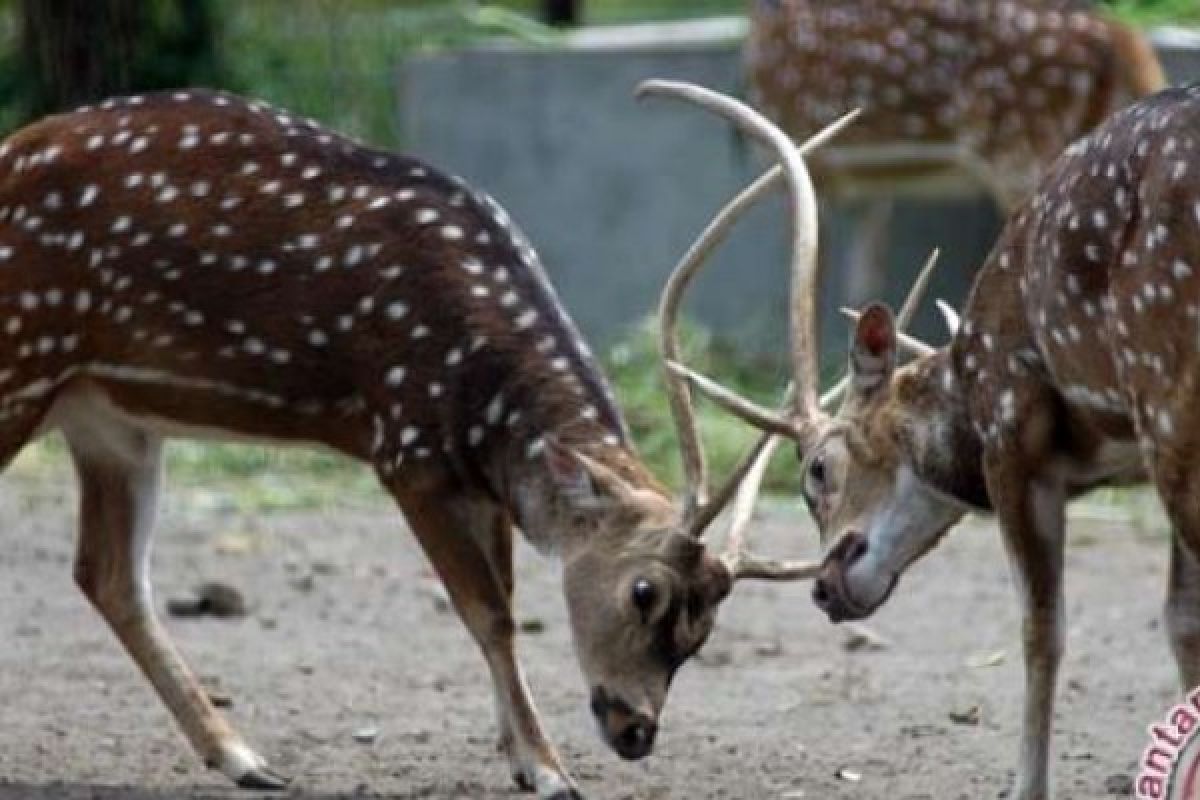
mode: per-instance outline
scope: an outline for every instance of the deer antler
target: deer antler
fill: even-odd
[[[765,432],[764,435],[782,435],[803,442],[803,431],[787,414],[787,410],[773,411],[743,397],[722,384],[675,361],[668,361],[666,365],[669,371],[727,411]],[[934,348],[902,332],[910,324],[926,291],[939,257],[939,251],[934,249],[916,278],[897,316],[898,342],[912,354],[918,356],[933,352]],[[843,394],[848,381],[844,378],[819,399],[819,408],[826,408]],[[859,311],[843,308],[841,312],[852,319],[858,319]],[[792,385],[788,386],[788,393],[792,391]]]
[[[665,363],[664,378],[678,434],[687,483],[684,504],[685,525],[697,536],[703,532],[732,496],[752,466],[754,453],[742,462],[711,500],[707,497],[708,479],[688,382],[678,372],[680,360],[676,327],[681,301],[692,279],[744,210],[767,192],[781,177],[786,180],[792,200],[793,234],[792,282],[816,287],[816,200],[811,181],[802,156],[822,144],[846,126],[858,112],[852,113],[826,128],[797,149],[786,135],[755,110],[736,100],[691,84],[649,80],[638,87],[637,96],[660,95],[684,99],[729,119],[750,136],[773,148],[782,163],[760,177],[719,212],[676,266],[666,284],[659,306],[661,353]],[[811,319],[813,301],[794,288],[792,305],[793,323],[792,370],[801,378],[801,390],[795,394],[794,413],[798,419],[812,419],[819,411],[815,393],[817,377],[815,327]],[[790,434],[798,431],[794,423],[781,416],[775,421]]]
[[[725,550],[720,557],[735,581],[746,578],[774,580],[802,580],[816,577],[821,568],[821,561],[780,561],[761,557],[744,548],[744,535],[750,521],[765,473],[779,440],[778,436],[767,434],[762,437],[751,467],[734,500]]]

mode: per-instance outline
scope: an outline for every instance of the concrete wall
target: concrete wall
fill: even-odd
[[[636,103],[632,88],[650,77],[682,79],[741,95],[740,42],[744,24],[735,19],[680,26],[653,26],[584,32],[557,49],[488,48],[419,56],[403,64],[399,76],[400,112],[411,151],[491,192],[509,209],[539,249],[562,298],[589,339],[601,345],[652,310],[667,273],[717,208],[760,172],[765,162],[721,121],[667,101]],[[779,356],[786,340],[786,220],[782,198],[776,198],[748,216],[695,288],[688,312],[752,353]],[[971,201],[901,205],[893,220],[885,297],[896,304],[914,271],[934,245],[942,248],[943,260],[933,291],[958,305],[1000,225],[989,203],[981,197]],[[832,309],[845,300],[844,266],[855,209],[825,209],[830,236],[824,250],[830,258],[822,308]],[[1175,79],[1200,76],[1200,47],[1186,34],[1174,33],[1159,40]],[[834,313],[825,313],[826,349],[841,350],[847,329]],[[928,307],[916,330],[938,342],[945,333]]]

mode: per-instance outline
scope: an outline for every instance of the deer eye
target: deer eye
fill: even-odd
[[[827,475],[825,462],[823,457],[819,455],[813,458],[808,467],[808,478],[816,489],[823,489],[825,485]]]
[[[650,581],[644,578],[637,578],[634,583],[632,589],[632,599],[634,607],[640,612],[643,622],[646,622],[649,614],[655,607],[658,595],[655,587]]]

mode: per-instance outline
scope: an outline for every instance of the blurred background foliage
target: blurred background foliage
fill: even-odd
[[[48,112],[113,93],[188,85],[217,85],[266,99],[380,145],[401,146],[395,112],[393,75],[398,61],[414,50],[444,49],[496,36],[514,36],[531,43],[553,43],[559,32],[542,22],[551,14],[573,9],[587,25],[740,14],[750,0],[332,0],[0,0],[0,131]],[[1200,23],[1200,0],[1105,0],[1115,14],[1142,23]],[[68,75],[51,67],[54,60],[70,65]]]
[[[416,51],[451,48],[497,36],[514,37],[533,45],[551,45],[563,34],[549,23],[574,19],[585,24],[609,24],[741,14],[752,0],[255,0],[0,0],[0,134],[48,112],[120,93],[188,85],[219,86],[267,100],[376,144],[401,149],[395,97],[395,69],[404,56]],[[334,455],[230,445],[177,443],[170,450],[170,468],[193,492],[217,482],[235,505],[271,508],[314,505],[377,495],[371,476]],[[648,321],[607,351],[605,362],[638,443],[651,466],[674,485],[679,479],[674,432],[663,395],[652,326]],[[691,326],[684,336],[689,362],[764,403],[773,403],[784,380],[777,370],[739,358],[706,331]],[[755,436],[751,430],[707,406],[700,416],[715,476],[727,472]],[[1200,0],[1106,0],[1111,13],[1140,24],[1200,24]],[[34,476],[62,460],[61,446],[52,443],[32,450],[21,462]],[[796,471],[790,448],[782,448],[767,480],[772,489],[790,488]]]

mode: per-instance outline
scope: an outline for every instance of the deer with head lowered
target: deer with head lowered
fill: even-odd
[[[979,273],[951,343],[897,367],[897,347],[905,345],[886,306],[871,304],[858,316],[851,343],[849,391],[836,415],[824,414],[813,401],[817,370],[811,299],[816,286],[816,263],[808,262],[793,275],[794,405],[783,414],[756,405],[682,366],[673,368],[722,405],[754,425],[795,442],[802,462],[803,496],[820,530],[825,556],[812,596],[833,622],[866,617],[886,601],[905,569],[931,549],[970,510],[995,512],[1009,553],[1023,610],[1026,692],[1016,791],[1019,800],[1050,798],[1048,763],[1056,677],[1065,639],[1062,587],[1065,503],[1096,486],[1150,480],[1173,526],[1166,608],[1167,626],[1182,682],[1188,688],[1200,683],[1200,471],[1195,397],[1200,388],[1200,135],[1200,88],[1165,91],[1130,107],[1066,149],[1032,196],[1016,210]]]
[[[671,677],[709,636],[718,606],[737,580],[810,578],[815,565],[764,559],[742,549],[742,517],[723,552],[713,552],[700,536],[737,492],[745,509],[758,489],[752,452],[709,498],[706,473],[683,385],[675,381],[690,484],[682,502],[673,499],[638,458],[603,376],[557,300],[534,251],[503,210],[488,196],[418,161],[367,148],[290,114],[220,92],[180,91],[114,100],[35,123],[0,143],[0,463],[6,464],[30,441],[48,430],[62,431],[78,474],[82,502],[75,579],[160,695],[200,757],[244,788],[278,788],[284,783],[215,710],[155,616],[147,570],[163,443],[169,436],[226,437],[324,446],[369,465],[396,500],[485,658],[494,686],[501,741],[518,784],[546,799],[580,796],[542,728],[514,652],[512,531],[515,526],[539,549],[559,555],[575,648],[602,737],[623,758],[649,755]],[[770,140],[798,168],[790,145]]]

